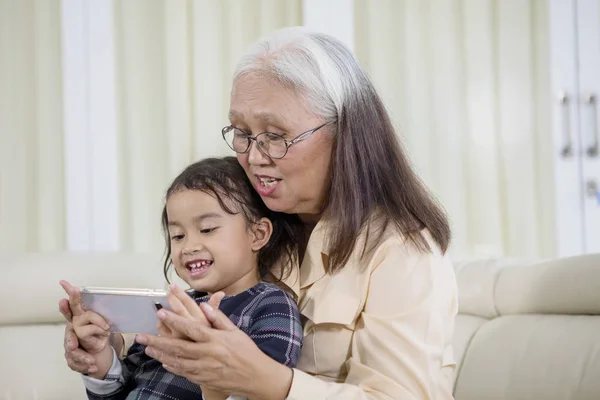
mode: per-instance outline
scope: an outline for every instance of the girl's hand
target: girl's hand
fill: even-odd
[[[94,356],[79,347],[79,342],[72,326],[72,319],[73,315],[70,307],[69,300],[65,299],[61,299],[59,302],[59,309],[67,322],[65,329],[64,346],[65,354],[65,358],[70,369],[83,374],[91,374],[97,372],[96,359]]]
[[[248,335],[240,330],[221,312],[207,303],[199,305],[212,328],[200,321],[186,318],[166,310],[160,310],[157,315],[171,332],[176,332],[186,339],[139,334],[136,338],[136,342],[147,345],[146,353],[161,362],[166,370],[184,377],[210,391],[251,398],[283,400],[288,392],[292,378],[292,370],[272,359],[261,351]]]
[[[84,310],[81,300],[80,290],[66,281],[61,281],[60,284],[69,296],[69,304],[72,315],[72,326],[78,342],[80,346],[90,354],[97,354],[104,350],[109,344],[109,329],[110,327],[102,317],[96,313]]]
[[[184,291],[178,286],[174,284],[170,286],[170,291],[168,295],[168,300],[173,312],[183,318],[196,321],[200,324],[204,326],[210,327],[210,324],[202,311],[196,302]],[[159,318],[157,329],[160,336],[168,337],[189,339],[179,332],[173,331]],[[217,310],[224,295],[224,293],[219,292],[210,297],[209,304]]]
[[[59,309],[68,322],[65,331],[65,356],[68,366],[75,371],[102,380],[112,365],[114,355],[109,340],[109,327],[105,320],[97,314],[90,311],[85,311],[81,303],[80,290],[66,281],[61,281],[60,284],[69,296],[69,300],[63,299],[59,302]],[[115,342],[122,346],[122,338],[119,334],[111,339]]]
[[[103,351],[110,346],[109,340],[110,332],[110,327],[106,321],[98,314],[91,311],[85,311],[83,314],[73,317],[73,329],[78,340],[83,348],[90,354],[95,355]]]

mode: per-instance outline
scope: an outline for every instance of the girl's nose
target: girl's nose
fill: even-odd
[[[187,255],[190,255],[199,252],[204,249],[204,247],[201,241],[193,238],[187,240],[184,247],[183,248],[183,253]]]

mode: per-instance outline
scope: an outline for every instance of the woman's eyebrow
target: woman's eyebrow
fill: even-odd
[[[239,113],[234,110],[230,110],[228,114],[228,117],[230,121],[235,120],[239,120],[243,121],[244,117],[243,114]]]
[[[289,121],[282,116],[274,114],[270,112],[266,111],[260,111],[253,115],[254,119],[262,121],[266,124],[281,127],[290,126]],[[228,116],[230,121],[244,121],[244,115],[234,110],[230,110]]]
[[[289,126],[288,121],[284,117],[268,112],[258,112],[254,114],[254,118],[262,121],[268,125],[276,126],[281,127]]]

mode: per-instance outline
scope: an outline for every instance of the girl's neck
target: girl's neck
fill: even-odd
[[[217,290],[223,292],[227,296],[234,296],[243,292],[253,287],[261,281],[258,272],[258,267],[257,267],[230,285],[221,289]],[[210,295],[214,294],[209,292],[208,294]]]

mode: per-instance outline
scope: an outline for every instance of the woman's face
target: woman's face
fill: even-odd
[[[314,219],[321,212],[328,193],[329,174],[333,142],[333,124],[320,129],[307,138],[292,145],[283,159],[272,159],[258,149],[254,141],[248,152],[236,156],[257,191],[265,203],[271,210],[293,214],[298,214],[306,220]],[[327,122],[307,110],[300,96],[294,91],[273,80],[251,74],[240,78],[234,82],[230,105],[230,121],[232,125],[253,136],[266,132],[282,134],[290,140]]]

